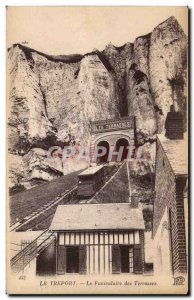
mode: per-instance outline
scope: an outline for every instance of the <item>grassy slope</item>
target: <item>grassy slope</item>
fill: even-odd
[[[153,204],[154,198],[153,190],[154,192],[154,184],[151,180],[151,176],[148,174],[147,175],[141,176],[130,176],[130,180],[131,186],[132,194],[136,194],[138,197],[140,202],[149,204]]]
[[[15,194],[10,197],[10,211],[11,223],[16,223],[16,218],[20,219],[23,218],[36,210],[54,198],[61,193],[70,188],[77,183],[77,174],[81,173],[79,171],[61,177],[52,181],[33,188],[29,190]]]
[[[143,205],[143,210],[142,210],[145,223],[145,225],[146,231],[150,231],[152,230],[153,222],[153,212],[154,192],[154,184],[153,180],[152,175],[146,174],[148,175],[140,176],[131,176],[130,180],[131,184],[132,194],[135,194]]]
[[[104,189],[98,194],[96,195],[94,199],[99,203],[117,203],[128,202],[129,200],[128,181],[126,164],[124,164],[122,168],[120,170]]]

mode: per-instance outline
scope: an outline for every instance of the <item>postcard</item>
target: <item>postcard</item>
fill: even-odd
[[[8,6],[6,10],[7,18],[7,232],[7,282],[6,293],[11,294],[99,294],[188,295],[189,286],[188,179],[188,41],[188,7],[132,7],[102,7]]]

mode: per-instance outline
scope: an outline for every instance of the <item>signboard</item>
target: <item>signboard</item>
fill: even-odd
[[[119,119],[105,120],[92,122],[91,125],[91,132],[94,133],[108,131],[120,130],[129,129],[134,129],[134,117],[127,117],[129,118]]]

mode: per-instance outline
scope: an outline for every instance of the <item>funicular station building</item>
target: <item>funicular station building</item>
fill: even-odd
[[[100,157],[99,158],[99,162],[107,162],[110,151],[114,152],[118,152],[121,146],[123,147],[122,160],[127,158],[127,155],[132,153],[129,152],[127,147],[132,151],[135,145],[135,117],[126,117],[118,119],[112,119],[102,120],[91,122],[90,146],[91,163],[92,161],[93,163],[95,150],[98,147],[104,147],[106,150],[106,154]],[[110,161],[115,161],[117,157],[116,155],[112,155],[112,160]]]
[[[74,273],[81,274],[110,274],[129,273],[140,274],[144,272],[144,222],[141,210],[135,208],[129,203],[114,203],[109,204],[89,204],[67,205],[59,205],[56,212],[51,225],[50,230],[55,233],[57,237],[56,242],[56,274],[62,274]]]

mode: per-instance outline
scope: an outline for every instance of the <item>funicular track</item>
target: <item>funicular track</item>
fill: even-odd
[[[110,165],[105,163],[103,164],[107,169],[106,174],[104,178],[104,183],[98,191],[92,196],[88,198],[89,197],[82,197],[78,199],[78,202],[81,203],[92,203],[92,201],[98,193],[104,189],[109,182],[113,179],[116,174],[120,169],[123,166],[124,162],[121,162],[117,163],[113,164],[115,165]]]
[[[77,184],[75,184],[71,189],[67,190],[62,193],[58,195],[53,199],[25,217],[14,223],[10,225],[10,231],[22,231],[37,230],[37,224],[39,226],[48,220],[52,219],[52,217],[55,211],[57,206],[60,204],[69,204],[86,203],[90,203],[91,199],[95,196],[93,196],[89,198],[83,198],[77,197],[76,190],[77,192]],[[108,182],[113,178],[115,174],[120,168],[123,164],[124,163],[115,163],[114,165],[110,166],[108,164],[104,164],[104,165],[107,169],[103,185],[97,193],[105,187],[107,183]]]
[[[92,203],[92,202],[95,198],[109,183],[109,182],[113,180],[113,179],[123,166],[125,162],[123,161],[124,162],[115,163],[114,165],[110,166],[110,170],[106,172],[104,183],[101,187],[92,197],[88,198],[83,198],[79,200],[79,203]],[[103,164],[106,166],[108,166],[108,164]]]
[[[76,184],[69,190],[62,193],[41,207],[39,208],[34,212],[24,218],[23,218],[10,226],[10,231],[19,231],[33,230],[37,222],[39,223],[43,221],[47,217],[51,215],[58,205],[62,202],[70,195],[76,190],[77,186],[77,184]],[[68,198],[67,201],[68,203]]]
[[[54,213],[57,206],[62,203],[67,204],[79,204],[81,201],[83,204],[83,199],[78,198],[76,194],[77,184],[69,190],[62,193],[56,197],[51,201],[44,205],[35,212],[32,213],[26,217],[16,223],[12,224],[9,231],[17,231],[36,230],[37,223],[39,225],[47,219],[52,217]],[[16,273],[21,272],[40,252],[44,250],[47,245],[55,238],[54,234],[50,233],[48,227],[44,232],[18,253],[11,260],[11,264],[12,270]],[[97,193],[93,196],[84,200],[84,203],[91,203],[96,194],[106,187],[107,184],[111,181],[121,168],[123,166],[124,162],[120,163],[117,163],[111,166],[106,173],[104,183]]]
[[[115,167],[113,171],[108,173],[106,179],[105,183],[95,194],[92,198],[87,201],[87,203],[92,203],[92,202],[101,191],[110,183],[121,169],[125,163],[125,161],[121,162],[123,163],[117,163],[116,168]]]

